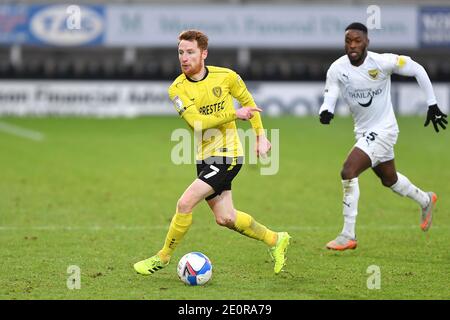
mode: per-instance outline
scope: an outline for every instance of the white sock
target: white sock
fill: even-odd
[[[429,203],[430,200],[429,195],[411,183],[408,178],[397,172],[398,179],[396,183],[390,187],[393,191],[402,196],[406,196],[412,199],[418,203],[422,208],[426,207]]]
[[[354,178],[347,180],[342,180],[343,190],[343,205],[344,225],[342,231],[342,233],[352,238],[355,238],[355,228],[358,204],[359,197],[360,193],[359,188],[358,178]]]

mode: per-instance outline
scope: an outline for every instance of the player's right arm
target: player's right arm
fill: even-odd
[[[339,96],[339,91],[340,91],[336,74],[335,69],[333,65],[328,69],[324,93],[324,100],[319,110],[320,122],[323,124],[329,124],[332,119],[333,119],[334,115],[334,111],[337,100]]]

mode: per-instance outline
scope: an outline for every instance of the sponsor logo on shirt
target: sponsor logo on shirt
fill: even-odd
[[[224,109],[224,105],[225,101],[221,101],[221,102],[216,103],[200,107],[199,110],[200,113],[204,115],[207,115],[218,112]]]
[[[348,93],[349,97],[355,99],[358,104],[363,107],[368,107],[370,106],[372,102],[374,97],[381,94],[383,90],[381,89],[371,90],[373,89],[358,89],[354,91],[351,91]]]

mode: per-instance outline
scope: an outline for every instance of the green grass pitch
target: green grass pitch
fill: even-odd
[[[252,215],[260,222],[277,231],[288,231],[293,237],[289,250],[286,271],[276,277],[264,244],[217,226],[205,202],[196,208],[192,227],[176,251],[170,266],[149,277],[137,275],[132,268],[133,263],[153,254],[161,247],[178,198],[195,177],[195,165],[174,165],[169,158],[175,143],[170,140],[172,130],[186,125],[175,117],[149,117],[130,119],[3,118],[0,121],[42,133],[45,140],[35,141],[0,131],[0,299],[350,299],[450,299],[450,169],[450,140],[448,130],[436,134],[431,127],[423,128],[423,117],[399,118],[400,134],[395,150],[397,169],[425,191],[434,190],[439,197],[432,227],[427,234],[419,229],[419,208],[412,200],[400,197],[381,185],[372,171],[360,175],[360,199],[357,223],[358,249],[347,252],[329,252],[324,245],[339,233],[342,227],[342,190],[339,173],[343,162],[354,142],[351,118],[337,118],[328,126],[321,126],[317,118],[263,118],[266,129],[280,129],[280,167],[277,175],[261,176],[259,165],[245,165],[233,183],[234,206]],[[180,257],[189,251],[200,251],[209,256],[213,264],[213,278],[205,287],[187,287],[176,276],[176,265]],[[67,289],[68,269],[73,264],[81,269],[81,289]],[[380,289],[369,289],[367,285],[372,264],[380,269]],[[248,128],[248,123],[239,123],[241,127]]]

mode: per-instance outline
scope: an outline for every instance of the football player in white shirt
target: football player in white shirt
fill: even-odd
[[[425,126],[431,122],[438,133],[440,125],[445,130],[447,122],[446,116],[438,107],[430,80],[424,68],[407,56],[391,54],[378,54],[367,50],[369,42],[367,29],[363,24],[355,22],[349,25],[345,31],[345,55],[335,61],[328,70],[323,103],[319,111],[321,124],[329,124],[333,117],[337,98],[341,95],[349,107],[354,120],[356,143],[346,159],[341,172],[343,191],[343,206],[344,224],[342,232],[325,246],[329,249],[338,250],[355,249],[357,245],[355,233],[355,226],[359,194],[358,176],[370,167],[380,179],[383,185],[390,188],[399,195],[409,197],[418,203],[421,208],[421,230],[426,231],[430,228],[432,221],[432,212],[438,197],[434,192],[424,192],[410,182],[408,178],[396,171],[394,160],[394,148],[399,132],[390,96],[390,77],[392,73],[407,76],[414,76],[426,96],[426,101],[429,106]]]

